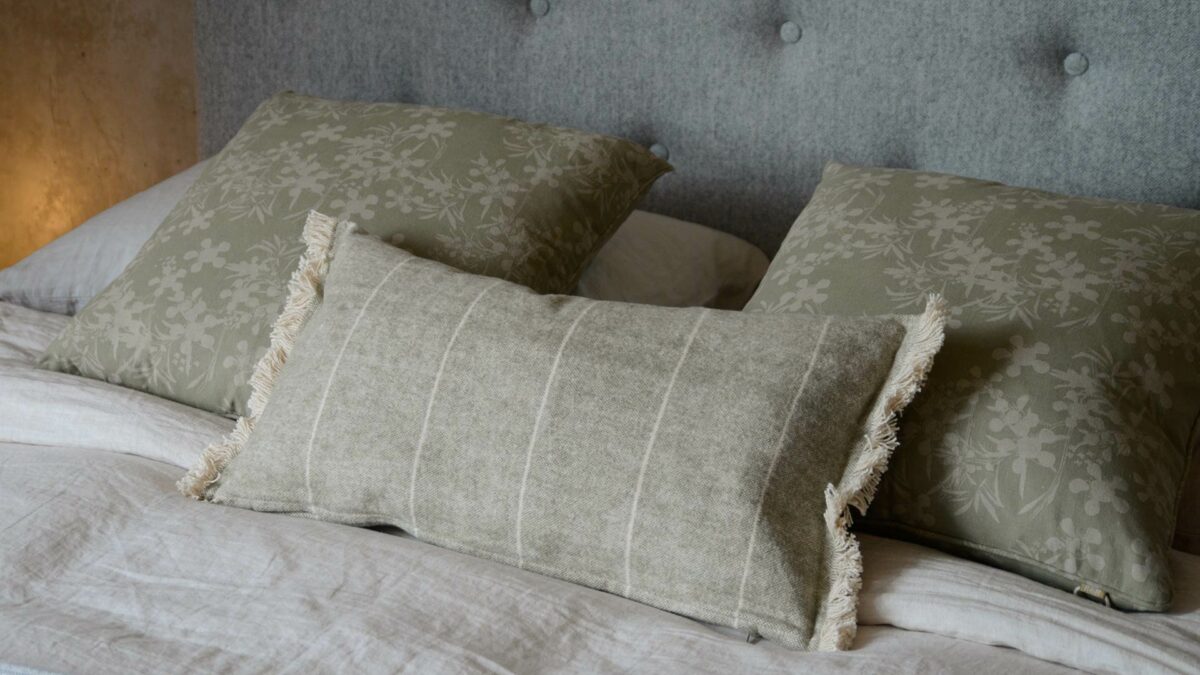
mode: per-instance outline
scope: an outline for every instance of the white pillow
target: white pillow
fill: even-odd
[[[590,298],[672,306],[701,306],[740,309],[750,297],[770,262],[758,248],[736,237],[706,227],[650,213],[634,211],[581,277],[576,293]],[[116,278],[197,178],[207,160],[108,209],[0,273],[0,300],[58,314],[74,314]]]
[[[9,268],[0,271],[0,299],[42,311],[73,315],[117,277],[198,177],[206,162],[200,163],[98,214]]]
[[[648,212],[634,211],[583,273],[575,294],[594,299],[679,307],[700,306],[739,310],[745,305],[765,273],[770,261],[760,249],[737,237],[711,228]]]

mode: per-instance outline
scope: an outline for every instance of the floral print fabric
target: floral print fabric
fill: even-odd
[[[223,414],[244,415],[251,370],[268,345],[269,332],[283,304],[287,281],[303,252],[301,234],[307,213],[313,209],[356,222],[369,232],[413,252],[472,272],[508,279],[544,292],[569,292],[585,266],[657,178],[671,167],[639,146],[622,140],[477,113],[399,104],[338,102],[285,93],[265,101],[208,167],[123,274],[80,313],[43,356],[42,366],[125,385]]]
[[[902,442],[865,524],[868,528],[942,546],[1071,590],[1079,586],[1107,594],[1119,608],[1164,610],[1172,597],[1166,559],[1200,405],[1200,212],[1154,205],[1076,198],[939,174],[833,165],[785,241],[748,311],[889,314],[920,305],[929,291],[943,294],[952,310],[944,348],[925,388],[902,423]]]

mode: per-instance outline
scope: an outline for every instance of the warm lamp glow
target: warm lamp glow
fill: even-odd
[[[94,2],[43,0],[6,4],[4,21],[0,21],[0,155],[0,268],[12,264],[105,208],[191,165],[196,159],[194,54],[178,47],[192,42],[192,5],[190,0],[98,0]]]

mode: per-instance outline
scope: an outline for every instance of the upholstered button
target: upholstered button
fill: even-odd
[[[780,26],[779,33],[782,40],[787,43],[796,43],[801,39],[802,31],[799,25],[791,21],[787,21]]]
[[[1063,62],[1064,69],[1067,74],[1073,76],[1078,76],[1083,74],[1088,70],[1089,62],[1086,56],[1081,53],[1073,52],[1066,56]]]
[[[549,0],[530,0],[529,5],[529,10],[534,16],[539,18],[544,16],[549,12],[550,8]]]
[[[669,159],[670,153],[667,147],[659,143],[654,143],[649,148],[649,150],[652,154],[665,161]]]

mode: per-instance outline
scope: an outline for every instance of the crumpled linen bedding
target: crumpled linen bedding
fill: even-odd
[[[0,425],[3,429],[0,441],[40,445],[59,445],[85,448],[112,449],[180,466],[188,466],[212,439],[221,437],[234,427],[232,420],[138,391],[61,373],[37,369],[34,364],[45,348],[63,329],[70,317],[36,311],[0,301],[0,402]]]
[[[56,672],[218,671],[223,672],[795,672],[1061,672],[1070,668],[1114,672],[1194,672],[1200,663],[1200,557],[1175,552],[1176,605],[1168,614],[1122,614],[1011,574],[910,544],[862,535],[865,570],[855,649],[840,653],[797,653],[766,641],[748,645],[742,636],[608,594],[435,547],[395,533],[347,527],[281,515],[255,513],[184,499],[173,484],[208,442],[229,430],[233,421],[118,387],[34,369],[33,361],[67,319],[0,303],[0,665]]]

